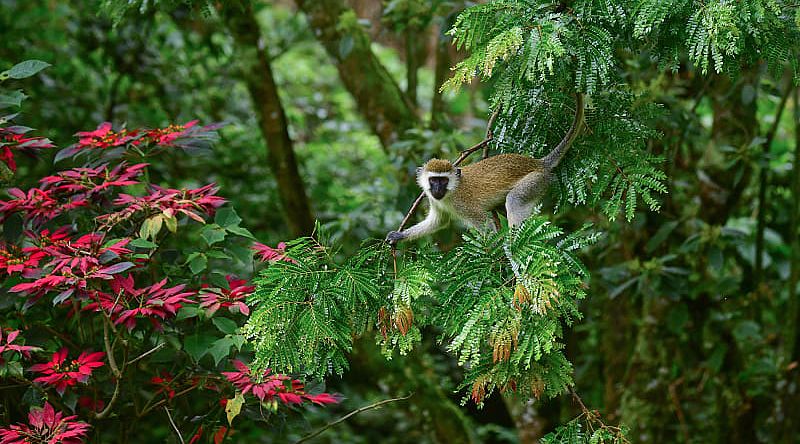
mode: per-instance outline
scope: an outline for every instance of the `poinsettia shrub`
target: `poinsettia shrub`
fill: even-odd
[[[210,147],[218,125],[201,125],[196,121],[153,129],[116,128],[107,121],[93,130],[77,132],[75,143],[59,150],[48,140],[26,134],[32,130],[14,126],[11,117],[0,119],[0,158],[13,175],[16,169],[15,154],[35,148],[56,150],[56,171],[39,179],[38,186],[25,189],[10,187],[0,202],[0,219],[3,229],[0,245],[0,393],[4,408],[0,410],[0,443],[43,442],[114,442],[139,441],[141,424],[159,424],[146,432],[149,439],[169,439],[185,442],[218,442],[233,440],[242,421],[268,421],[277,413],[339,402],[340,396],[306,389],[305,383],[288,375],[250,371],[251,353],[239,331],[251,312],[246,299],[255,289],[247,280],[261,264],[284,260],[283,246],[272,247],[256,242],[214,184],[177,188],[152,182],[149,167],[167,156],[187,155]]]

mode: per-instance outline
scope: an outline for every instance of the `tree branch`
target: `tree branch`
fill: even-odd
[[[775,114],[775,119],[770,128],[766,136],[766,140],[762,146],[762,163],[759,174],[759,195],[757,215],[757,223],[755,245],[755,253],[754,278],[756,285],[763,281],[763,262],[764,236],[766,220],[767,204],[767,190],[769,178],[769,153],[780,122],[783,111],[790,95],[794,88],[792,88],[792,75],[786,75],[786,82],[784,86],[784,92]]]
[[[357,23],[355,13],[347,7],[344,0],[297,0],[297,5],[305,14],[317,40],[323,45],[339,71],[339,76],[345,87],[353,97],[359,112],[379,139],[385,150],[400,137],[402,133],[418,124],[419,120],[414,111],[413,105],[384,66],[379,62],[372,51],[370,38],[361,26]]]
[[[294,443],[296,444],[300,444],[309,440],[319,435],[328,429],[338,424],[359,413],[376,408],[389,403],[408,399],[414,394],[410,394],[404,397],[388,399],[384,400],[359,408],[336,420],[327,424],[314,432],[303,437]]]

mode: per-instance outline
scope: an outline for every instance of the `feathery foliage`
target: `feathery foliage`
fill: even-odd
[[[256,282],[258,288],[250,301],[257,306],[243,332],[255,345],[257,368],[269,367],[276,371],[299,372],[318,377],[341,372],[347,367],[346,353],[350,351],[353,337],[363,335],[377,323],[376,338],[388,356],[395,349],[406,354],[420,338],[422,329],[429,324],[441,329],[440,340],[467,370],[463,386],[470,389],[470,397],[479,404],[496,389],[512,390],[525,396],[556,396],[571,385],[571,366],[562,353],[562,326],[580,317],[576,302],[584,297],[583,282],[587,272],[573,253],[596,240],[599,235],[586,229],[569,235],[543,218],[531,218],[519,228],[492,233],[470,231],[464,235],[464,243],[446,254],[426,252],[406,258],[393,273],[389,248],[378,244],[367,244],[350,258],[339,264],[330,248],[310,237],[291,243],[286,253],[293,261],[277,262],[265,270]]]

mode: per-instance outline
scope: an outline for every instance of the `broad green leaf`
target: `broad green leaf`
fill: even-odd
[[[226,228],[238,225],[242,220],[237,214],[233,208],[226,207],[218,210],[215,216],[215,223],[222,227]]]
[[[133,240],[127,245],[140,248],[149,248],[147,249],[157,248],[158,246],[157,244],[142,238],[138,238]]]
[[[245,228],[236,226],[232,226],[234,227],[228,227],[227,230],[228,232],[251,239],[255,239],[253,235],[250,231]]]
[[[162,227],[163,221],[163,215],[155,215],[145,220],[142,224],[139,231],[139,237],[145,239],[154,239],[160,231]]]
[[[211,320],[217,328],[223,333],[228,334],[234,334],[238,329],[238,324],[234,321],[230,319],[222,317],[216,317]]]
[[[230,347],[235,343],[230,337],[223,337],[214,342],[209,349],[208,352],[212,357],[214,359],[215,365],[218,365],[220,361],[228,355],[230,351]]]
[[[183,348],[195,361],[199,361],[208,352],[211,345],[217,338],[213,336],[200,333],[186,337]]]
[[[198,274],[205,270],[207,266],[208,262],[207,258],[204,254],[199,254],[189,262],[189,267],[193,274]]]
[[[165,216],[164,218],[164,222],[166,227],[170,232],[175,233],[176,233],[177,229],[177,218],[174,216]]]
[[[27,60],[17,64],[7,71],[9,77],[15,79],[20,79],[29,77],[34,75],[43,69],[51,66],[49,63],[37,60]]]
[[[219,250],[210,250],[205,252],[206,256],[210,258],[228,260],[232,259],[231,256]]]
[[[223,274],[216,272],[212,272],[207,276],[209,283],[215,286],[220,288],[229,289],[229,284],[227,280]]]
[[[181,320],[190,318],[197,317],[203,310],[195,306],[184,306],[179,309],[176,316],[174,320]]]
[[[0,108],[4,108],[14,106],[20,107],[21,103],[28,97],[20,90],[12,91],[5,94],[0,94]]]
[[[201,230],[201,235],[208,245],[210,246],[225,239],[226,233],[224,229],[215,224],[204,226],[202,232]]]
[[[226,248],[237,260],[244,264],[251,264],[254,252],[251,248],[243,246],[237,245],[227,245]]]

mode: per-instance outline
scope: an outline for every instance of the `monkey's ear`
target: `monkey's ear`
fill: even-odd
[[[456,168],[456,176],[460,178],[462,174],[462,169],[460,168]]]
[[[423,171],[423,167],[417,167],[416,170],[416,174],[418,175],[422,174]]]

